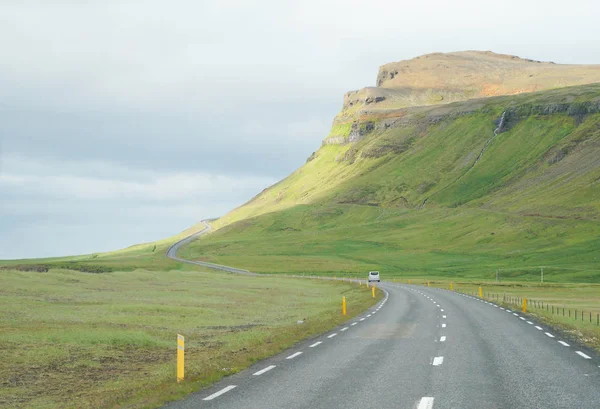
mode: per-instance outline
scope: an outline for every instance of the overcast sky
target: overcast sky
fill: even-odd
[[[354,0],[252,1],[220,0],[180,1],[128,0],[0,0],[0,259],[68,255],[116,249],[173,235],[202,219],[222,215],[297,168],[319,146],[342,103],[343,92],[374,84],[379,65],[437,51],[486,50],[563,63],[600,63],[599,1],[509,1],[495,2],[478,0],[402,1]]]

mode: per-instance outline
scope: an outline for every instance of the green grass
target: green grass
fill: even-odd
[[[320,333],[345,320],[340,313],[341,298],[344,294],[348,300],[349,318],[375,302],[368,291],[353,284],[308,279],[244,277],[220,273],[207,273],[188,268],[183,270],[159,271],[141,270],[94,274],[59,269],[43,273],[8,270],[0,272],[0,380],[0,406],[19,408],[61,408],[154,407],[168,400],[179,398],[225,375],[236,372],[309,336]],[[175,383],[175,345],[178,332],[186,337],[186,383]]]

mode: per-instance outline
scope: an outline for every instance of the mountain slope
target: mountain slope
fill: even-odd
[[[498,267],[515,276],[537,278],[542,264],[549,280],[600,280],[596,261],[600,255],[600,196],[600,83],[527,94],[477,99],[442,105],[398,109],[380,127],[381,118],[372,117],[365,119],[376,124],[349,143],[326,143],[296,172],[214,223],[216,232],[182,250],[181,256],[237,265],[259,272],[357,272],[376,267],[386,272],[472,275],[493,274]]]

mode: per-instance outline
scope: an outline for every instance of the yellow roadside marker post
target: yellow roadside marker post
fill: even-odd
[[[342,312],[344,316],[347,315],[346,298],[344,295],[342,298]]]
[[[527,298],[523,298],[522,312],[526,313],[527,311]]]
[[[483,298],[483,296],[482,287],[479,287],[479,298]]]
[[[183,335],[177,334],[177,382],[180,382],[184,380],[184,359],[185,343],[184,345],[185,340]]]
[[[453,291],[453,285],[451,281],[450,286],[450,291]]]
[[[375,298],[375,290],[376,290],[375,286],[372,286],[372,297]]]
[[[430,287],[430,283],[428,280],[427,285],[429,287]]]
[[[366,286],[368,290],[369,287],[369,283],[370,282],[366,281]]]
[[[409,284],[411,284],[411,280],[409,278],[408,283]]]

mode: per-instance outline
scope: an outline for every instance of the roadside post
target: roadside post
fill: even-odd
[[[347,314],[346,298],[344,295],[342,298],[342,312],[345,317]]]
[[[177,334],[177,382],[180,382],[184,380],[184,361],[185,343],[184,345],[185,340],[183,335]]]
[[[522,312],[526,313],[527,311],[527,298],[523,298],[522,311]]]
[[[376,290],[375,286],[373,286],[371,287],[372,291],[372,297],[375,298],[375,288]]]
[[[478,291],[479,293],[479,298],[483,298],[483,294],[482,287],[479,287]]]
[[[449,291],[453,291],[453,284],[451,281],[450,285],[449,289],[451,290]]]

